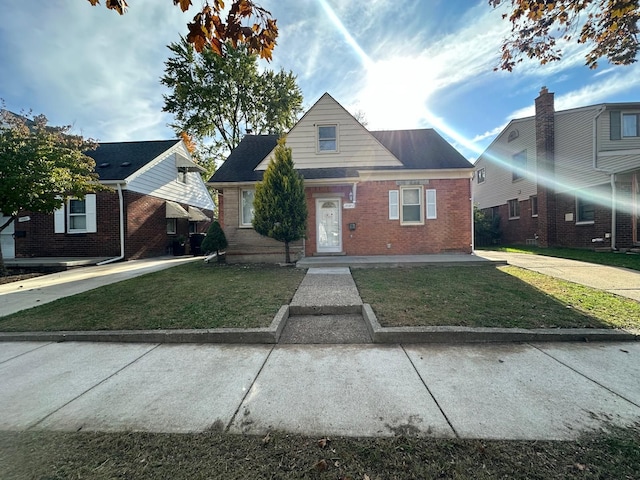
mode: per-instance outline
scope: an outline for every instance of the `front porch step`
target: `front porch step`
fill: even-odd
[[[279,339],[280,344],[356,344],[373,343],[361,312],[357,314],[320,315],[290,315]]]

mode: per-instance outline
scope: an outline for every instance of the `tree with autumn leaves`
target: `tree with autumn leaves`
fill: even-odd
[[[504,15],[512,24],[511,36],[502,43],[502,57],[497,69],[510,71],[525,57],[538,60],[543,64],[561,59],[562,50],[557,41],[576,42],[591,45],[586,57],[586,64],[591,68],[597,68],[599,58],[605,58],[614,65],[627,65],[635,62],[639,48],[638,37],[638,25],[640,21],[640,0],[487,0],[494,8],[508,3],[510,12]],[[225,5],[222,0],[205,1],[203,6],[188,26],[187,40],[200,52],[208,45],[216,52],[223,55],[223,45],[230,40],[234,46],[245,44],[250,52],[270,61],[278,34],[276,20],[272,18],[271,13],[250,0],[232,0],[225,20],[222,15]],[[123,14],[128,6],[126,0],[105,0],[107,7]],[[192,4],[191,0],[171,0],[186,12]],[[94,6],[100,0],[87,0]]]
[[[541,64],[562,59],[562,51],[559,41],[580,43],[588,45],[590,49],[586,56],[586,64],[591,68],[597,68],[599,59],[605,58],[611,63],[617,65],[627,65],[635,62],[639,48],[638,37],[640,17],[640,1],[634,0],[488,0],[494,8],[504,4],[510,4],[510,13],[502,15],[512,23],[511,36],[503,41],[501,62],[497,68],[510,71],[526,57],[539,60]]]

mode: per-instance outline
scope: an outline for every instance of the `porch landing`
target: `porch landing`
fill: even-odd
[[[305,257],[299,260],[295,265],[299,268],[326,267],[350,267],[354,268],[365,267],[378,267],[427,266],[431,265],[444,266],[483,265],[493,264],[502,265],[506,265],[507,261],[493,261],[471,254],[432,254],[430,255],[387,255],[365,256],[321,256]]]

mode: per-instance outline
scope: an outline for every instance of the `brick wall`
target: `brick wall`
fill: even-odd
[[[400,226],[400,220],[389,220],[388,191],[400,189],[396,181],[381,181],[360,183],[357,187],[356,204],[355,209],[342,209],[342,227],[343,251],[348,255],[383,255],[428,254],[452,252],[470,253],[471,240],[471,220],[470,181],[466,179],[454,179],[450,180],[430,180],[424,189],[435,189],[437,198],[437,219],[425,220],[425,225],[413,226]],[[343,202],[347,201],[351,186],[338,187],[306,187],[306,194],[309,213],[306,248],[306,255],[310,256],[316,253],[316,234],[315,199],[323,194],[341,196]],[[356,230],[349,230],[349,223],[356,223]]]
[[[509,210],[507,204],[499,206],[500,226],[502,234],[500,240],[502,244],[526,244],[527,240],[536,238],[536,235],[539,235],[539,217],[532,217],[531,206],[531,201],[529,199],[519,202],[520,210],[520,217],[516,219],[509,219]]]
[[[549,92],[546,87],[542,87],[539,97],[535,101],[535,108],[536,116],[535,120],[536,136],[536,164],[538,184],[537,191],[539,209],[538,224],[538,242],[540,246],[549,246],[556,243],[556,224],[555,220],[557,208],[553,184],[555,177],[555,125],[554,94]],[[539,181],[545,179],[547,181]]]
[[[20,216],[30,215],[31,221],[17,224],[17,230],[24,232],[16,237],[16,257],[115,257],[120,255],[119,205],[118,194],[114,192],[98,192],[96,198],[97,232],[76,234],[54,233],[54,215],[48,214],[21,212]],[[129,191],[123,191],[125,215],[125,259],[134,259],[159,256],[171,253],[170,247],[173,238],[180,236],[189,237],[189,219],[178,219],[176,235],[166,234],[166,213],[165,200]],[[206,232],[210,222],[198,222],[198,232]],[[205,215],[212,217],[213,211],[202,210]],[[182,204],[183,208],[187,209],[188,205]]]
[[[17,230],[25,233],[17,235],[16,242],[16,257],[109,257],[119,255],[118,197],[116,192],[98,192],[96,198],[97,232],[76,234],[62,233],[54,233],[54,214],[48,214],[21,212],[20,216],[27,215],[31,217],[30,221],[17,224]]]

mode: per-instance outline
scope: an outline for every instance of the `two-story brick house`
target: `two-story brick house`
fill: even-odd
[[[555,112],[553,95],[544,86],[535,102],[535,116],[512,120],[477,160],[473,185],[473,201],[482,210],[501,217],[502,243],[536,243],[541,246],[565,246],[585,248],[626,249],[640,246],[638,227],[640,207],[640,103],[606,103]]]

